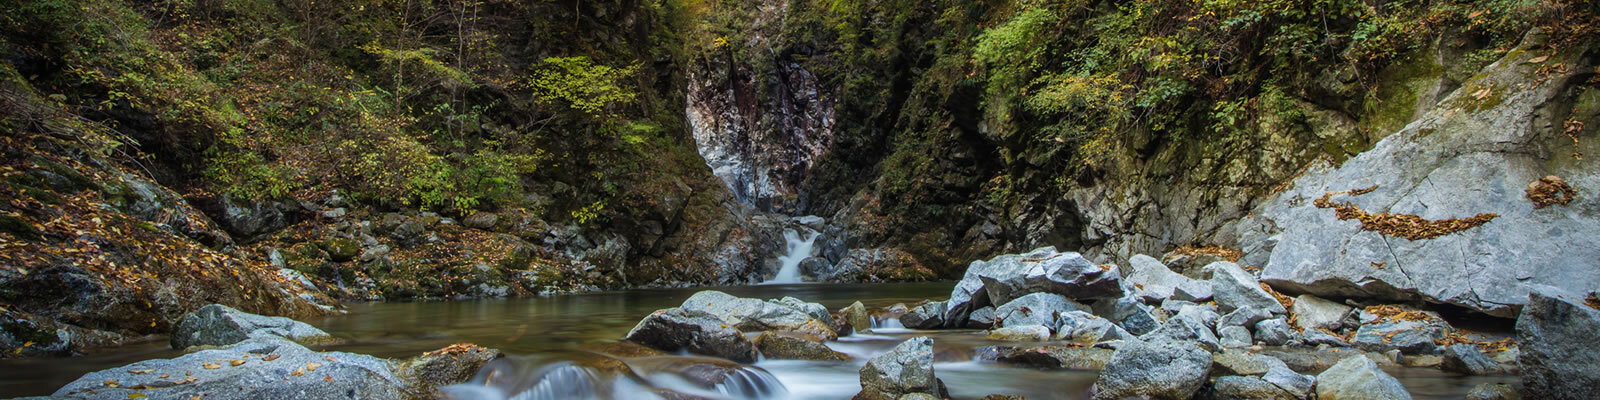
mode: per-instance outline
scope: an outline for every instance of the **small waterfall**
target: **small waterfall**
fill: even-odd
[[[786,241],[786,254],[778,258],[781,266],[775,277],[762,284],[780,284],[801,283],[799,264],[804,260],[813,256],[814,244],[820,233],[803,228],[806,232],[805,237],[801,238],[800,233],[796,230],[789,230],[784,233]]]

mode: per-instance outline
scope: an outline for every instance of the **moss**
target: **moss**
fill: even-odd
[[[1361,122],[1362,129],[1377,137],[1381,137],[1400,130],[1414,118],[1422,91],[1430,88],[1439,81],[1445,72],[1444,68],[1429,57],[1426,51],[1413,52],[1402,58],[1381,73],[1377,82],[1377,90],[1370,94],[1363,107],[1367,113]]]
[[[0,232],[8,233],[17,238],[30,241],[37,241],[41,239],[41,233],[26,221],[19,218],[7,215],[0,215]]]

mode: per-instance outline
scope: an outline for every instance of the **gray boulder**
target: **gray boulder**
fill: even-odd
[[[770,359],[788,359],[826,361],[844,361],[851,360],[851,356],[835,351],[823,343],[821,339],[807,335],[791,332],[769,331],[761,334],[752,341],[761,354]]]
[[[1120,272],[1114,267],[1097,265],[1074,252],[1061,253],[1050,247],[1044,247],[1025,254],[1014,254],[1002,255],[980,263],[969,265],[969,273],[979,279],[991,304],[1003,304],[1032,293],[1051,293],[1078,300],[1119,297],[1123,295]]]
[[[714,315],[703,311],[673,308],[656,311],[641,321],[623,339],[669,352],[686,351],[693,353],[720,357],[737,362],[748,363],[755,362],[758,357],[755,347],[744,335],[730,324]]]
[[[943,319],[949,327],[958,328],[968,325],[971,313],[981,308],[991,306],[987,293],[983,286],[982,280],[978,276],[976,267],[983,264],[979,261],[974,261],[967,270],[962,280],[958,282],[946,304],[947,309]]]
[[[1062,296],[1050,293],[1033,293],[1015,299],[1000,306],[995,309],[996,320],[1002,327],[1029,325],[1039,325],[1049,327],[1057,326],[1057,317],[1062,313],[1074,311],[1090,311],[1089,307],[1072,301]]]
[[[862,400],[888,400],[897,399],[904,395],[916,393],[928,394],[943,398],[948,395],[936,377],[934,369],[933,340],[927,337],[915,337],[899,344],[893,349],[868,361],[859,371],[862,389],[854,398]]]
[[[1015,326],[1003,327],[990,330],[986,333],[986,337],[991,340],[1008,341],[1045,341],[1051,339],[1051,333],[1048,327],[1041,325],[1017,325]]]
[[[1056,327],[1053,339],[1070,341],[1081,344],[1093,344],[1105,341],[1127,339],[1132,338],[1131,334],[1107,319],[1080,311],[1072,311],[1059,315],[1059,323]]]
[[[1248,329],[1242,326],[1225,326],[1218,330],[1219,342],[1224,348],[1232,348],[1247,347],[1252,345],[1252,337]]]
[[[1232,262],[1221,261],[1206,265],[1205,269],[1213,271],[1211,283],[1214,299],[1224,313],[1247,307],[1266,311],[1275,314],[1283,314],[1288,311],[1270,294],[1261,288],[1255,277]]]
[[[1221,351],[1222,347],[1211,327],[1215,324],[1216,314],[1197,306],[1185,306],[1179,314],[1169,319],[1158,330],[1145,334],[1140,338],[1147,341],[1161,339],[1167,339],[1183,341],[1191,341],[1211,352]]]
[[[789,306],[755,299],[741,298],[717,291],[699,291],[683,302],[681,308],[687,311],[703,311],[725,321],[730,325],[742,331],[786,330],[807,334],[828,340],[837,339],[837,333],[833,331],[829,324],[814,317],[805,311],[793,308]]]
[[[867,313],[865,307],[860,301],[856,301],[849,306],[841,310],[842,317],[846,319],[848,323],[855,332],[864,332],[872,328],[872,323],[871,318]]]
[[[1466,344],[1456,344],[1444,348],[1442,361],[1440,367],[1443,371],[1454,372],[1469,375],[1484,375],[1494,373],[1499,370],[1499,364],[1485,355],[1474,346]]]
[[[1576,293],[1600,287],[1600,270],[1593,267],[1600,258],[1600,241],[1594,240],[1600,220],[1600,173],[1590,161],[1574,162],[1567,152],[1573,145],[1549,119],[1552,107],[1568,110],[1573,90],[1590,68],[1581,67],[1537,76],[1551,84],[1527,85],[1536,69],[1551,65],[1589,65],[1575,53],[1513,52],[1485,69],[1439,101],[1438,106],[1368,150],[1336,166],[1316,166],[1294,180],[1289,189],[1266,201],[1260,214],[1284,229],[1260,277],[1276,287],[1328,297],[1352,297],[1400,300],[1421,299],[1466,307],[1501,317],[1514,317],[1528,298],[1529,284],[1554,285]],[[1328,193],[1375,187],[1376,191],[1358,196],[1333,196],[1333,202],[1349,202],[1371,213],[1386,212],[1413,215],[1430,220],[1473,217],[1484,212],[1498,215],[1484,225],[1429,239],[1413,240],[1362,229],[1359,221],[1338,219],[1334,209],[1318,208],[1313,201]],[[1563,177],[1579,194],[1570,204],[1536,208],[1524,192],[1530,183],[1551,175]],[[1549,57],[1536,64],[1528,60]]]
[[[1343,359],[1332,367],[1319,374],[1316,379],[1316,392],[1318,400],[1411,400],[1410,394],[1398,380],[1384,372],[1371,359],[1361,355],[1355,355]]]
[[[217,398],[242,399],[272,399],[351,398],[354,393],[363,398],[407,398],[406,378],[396,373],[390,361],[360,354],[313,351],[291,341],[272,337],[257,337],[224,348],[204,350],[169,359],[149,360],[87,374],[56,391],[53,397],[120,399],[143,398],[162,399]]]
[[[1285,320],[1279,318],[1266,320],[1257,323],[1255,329],[1255,336],[1256,340],[1270,346],[1280,346],[1289,342],[1294,336],[1288,324]]]
[[[1242,400],[1296,400],[1300,399],[1287,391],[1260,378],[1244,376],[1225,376],[1216,379],[1212,384],[1212,397],[1219,399]]]
[[[1144,255],[1136,255],[1129,258],[1129,264],[1133,271],[1127,276],[1126,281],[1134,285],[1143,298],[1157,300],[1170,298],[1179,300],[1199,302],[1209,300],[1212,296],[1212,291],[1209,282],[1197,281],[1172,271],[1158,260],[1152,257]]]
[[[1336,331],[1343,328],[1346,324],[1354,322],[1353,308],[1349,306],[1310,295],[1302,295],[1295,298],[1293,310],[1297,317],[1295,325],[1305,331],[1317,329],[1326,329],[1332,331]]]
[[[1314,387],[1316,382],[1314,377],[1300,374],[1290,369],[1286,366],[1281,364],[1271,367],[1267,373],[1262,376],[1263,380],[1280,388],[1292,395],[1294,399],[1305,399],[1310,397],[1313,393]]]
[[[1600,311],[1576,296],[1551,287],[1536,287],[1516,323],[1519,351],[1518,362],[1522,371],[1522,383],[1527,397],[1535,399],[1570,399],[1593,398],[1596,387],[1600,387],[1600,340]]]
[[[991,306],[987,306],[978,309],[971,312],[965,326],[966,328],[975,329],[988,329],[993,327],[996,317],[995,312],[995,308]]]
[[[1272,318],[1273,314],[1265,310],[1251,307],[1242,307],[1234,310],[1224,315],[1215,323],[1218,328],[1231,326],[1248,327],[1254,326],[1261,321]]]
[[[1287,365],[1282,361],[1276,358],[1258,353],[1235,350],[1230,350],[1212,355],[1216,373],[1227,375],[1254,376],[1261,376],[1267,374],[1276,368],[1283,368],[1287,369]]]
[[[1151,342],[1133,341],[1126,343],[1113,354],[1093,386],[1093,398],[1099,400],[1134,398],[1190,399],[1204,385],[1212,363],[1212,355],[1191,342],[1167,340],[1159,340]]]
[[[325,332],[308,324],[283,317],[272,317],[246,313],[221,304],[210,304],[182,317],[170,337],[170,346],[175,349],[185,349],[192,346],[225,346],[251,339],[275,337],[305,343],[320,343],[332,341],[332,337]]]
[[[946,308],[944,302],[930,302],[919,306],[902,315],[898,319],[905,328],[912,329],[936,329],[944,326],[943,318],[945,314]]]
[[[1097,371],[1103,368],[1110,359],[1115,350],[1087,347],[1044,345],[1023,345],[1019,346],[987,346],[974,349],[974,359],[1001,363],[1020,367],[1047,370],[1074,370]]]
[[[1520,400],[1521,396],[1512,386],[1502,383],[1483,383],[1470,390],[1466,396],[1466,400]]]
[[[1152,313],[1153,308],[1140,302],[1136,297],[1131,295],[1115,299],[1105,299],[1096,302],[1093,308],[1094,314],[1106,317],[1119,325],[1131,334],[1142,335],[1155,330],[1160,327],[1160,323]]]
[[[801,311],[821,321],[828,326],[834,326],[835,322],[831,314],[826,307],[818,303],[806,302],[797,298],[787,296],[779,300],[769,300],[769,302]]]
[[[1437,324],[1419,321],[1402,321],[1365,325],[1358,329],[1352,341],[1354,346],[1363,350],[1380,353],[1391,350],[1399,350],[1404,354],[1432,354],[1437,346],[1434,341],[1445,337],[1445,330]]]
[[[1351,345],[1342,338],[1321,330],[1312,329],[1304,331],[1301,336],[1302,342],[1310,346],[1326,345],[1336,347],[1350,347]]]

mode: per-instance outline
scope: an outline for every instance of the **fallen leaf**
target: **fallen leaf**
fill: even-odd
[[[128,400],[129,399],[137,399],[149,397],[145,395],[138,393],[131,393],[127,395]]]
[[[106,380],[103,385],[114,388],[119,387],[119,384],[114,380]]]
[[[323,364],[311,362],[307,362],[306,365],[306,369],[309,371],[315,371],[316,368],[321,366]]]
[[[331,377],[331,375],[325,374],[325,378],[324,379],[325,381],[330,383],[334,381]]]
[[[266,361],[273,361],[279,358],[280,356],[276,354],[273,354],[266,356],[261,360]]]
[[[1547,54],[1546,56],[1542,56],[1531,59],[1527,62],[1532,63],[1542,63],[1547,60],[1548,60],[1549,56]]]
[[[324,360],[325,359],[330,362],[336,362],[338,361],[334,358],[330,356],[324,356]]]
[[[304,367],[291,372],[290,375],[293,376],[303,376],[305,373]]]
[[[245,363],[245,361],[243,360],[233,360],[229,363],[233,366],[239,366]]]
[[[203,368],[208,369],[216,369],[220,368],[220,365],[215,363],[211,363],[207,362],[202,364]]]

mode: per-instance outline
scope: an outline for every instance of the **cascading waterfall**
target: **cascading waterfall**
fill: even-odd
[[[774,277],[762,284],[780,284],[801,283],[799,264],[804,260],[814,255],[814,243],[820,234],[804,227],[785,231],[784,236],[786,240],[786,254],[779,257],[780,269]],[[806,232],[804,238],[801,237],[800,229]]]

